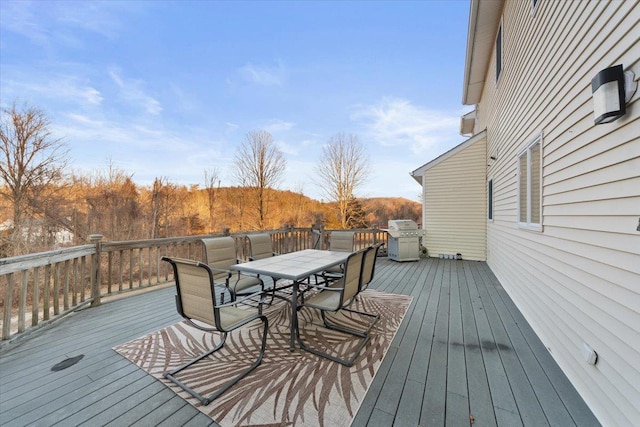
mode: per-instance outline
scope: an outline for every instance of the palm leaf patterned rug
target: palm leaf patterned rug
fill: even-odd
[[[207,406],[203,406],[187,393],[162,377],[163,373],[184,363],[214,346],[221,339],[218,334],[205,332],[181,322],[121,345],[114,349],[160,381],[222,426],[294,425],[299,426],[348,426],[355,415],[411,302],[412,297],[366,290],[352,308],[378,313],[382,316],[371,332],[372,338],[350,368],[299,349],[293,352],[289,351],[290,304],[277,298],[272,305],[265,305],[263,311],[270,321],[267,348],[261,365],[223,395]],[[253,323],[230,333],[224,348],[182,372],[179,378],[202,395],[208,395],[251,363],[257,355],[261,338],[261,322]],[[319,313],[305,308],[300,314],[301,333],[307,343],[320,348],[330,348],[338,354],[347,355],[357,343],[357,339],[323,328]],[[361,328],[369,319],[360,315],[346,313],[332,317],[344,324]]]

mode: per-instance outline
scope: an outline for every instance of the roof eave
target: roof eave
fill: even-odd
[[[504,0],[471,0],[468,30],[462,102],[465,105],[473,105],[479,102],[486,78],[490,59],[493,51],[493,47],[503,8]]]

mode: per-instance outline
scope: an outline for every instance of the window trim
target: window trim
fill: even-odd
[[[542,190],[543,174],[543,135],[541,131],[531,140],[523,150],[518,153],[517,158],[517,219],[517,224],[519,228],[539,232],[543,232],[543,216],[542,205],[543,195]],[[539,201],[540,223],[535,223],[531,222],[531,198],[532,194],[531,181],[531,169],[532,165],[531,158],[531,149],[537,144],[539,144],[539,168],[540,166],[539,174],[540,175],[538,192],[539,196]],[[527,222],[520,221],[522,208],[521,203],[521,158],[526,155],[528,157],[526,162],[527,168],[526,182],[527,190]]]
[[[494,182],[493,177],[489,177],[487,184],[487,220],[492,223],[494,220]]]
[[[504,41],[503,32],[503,23],[501,18],[496,39],[495,45],[496,55],[496,64],[495,62],[496,70],[496,82],[500,81],[500,77],[502,74],[503,68],[503,39]]]

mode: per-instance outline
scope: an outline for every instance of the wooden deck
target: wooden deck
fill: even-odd
[[[521,425],[582,426],[599,425],[589,409],[566,378],[485,263],[434,259],[400,263],[379,257],[372,288],[413,296],[413,303],[354,421],[353,426],[458,426]],[[113,351],[112,347],[178,321],[172,287],[125,298],[81,311],[36,334],[22,344],[5,349],[0,356],[0,424],[8,426],[35,425],[102,425],[125,426],[130,425],[201,426],[217,425],[162,384]],[[50,369],[60,361],[78,355],[85,355],[78,364],[53,373]]]

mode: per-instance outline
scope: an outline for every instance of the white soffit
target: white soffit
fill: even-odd
[[[476,114],[476,110],[472,110],[471,112],[467,113],[461,117],[460,132],[461,135],[469,135],[473,134],[473,131],[475,126]]]
[[[467,105],[473,105],[479,102],[486,77],[490,59],[494,48],[495,39],[501,18],[504,0],[471,0],[466,55],[462,104]]]

